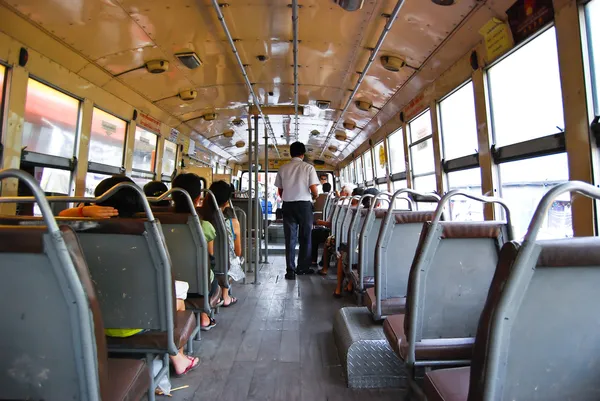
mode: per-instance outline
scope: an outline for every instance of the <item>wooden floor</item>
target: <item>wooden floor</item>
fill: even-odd
[[[270,257],[270,264],[262,266],[259,272],[259,284],[235,284],[234,289],[235,295],[239,300],[236,305],[222,309],[216,316],[217,326],[209,332],[203,332],[201,341],[195,343],[195,354],[201,358],[201,366],[180,379],[172,378],[172,388],[188,385],[188,388],[174,392],[172,398],[156,397],[175,401],[208,400],[241,401],[245,400],[304,401],[354,401],[401,400],[404,393],[400,390],[352,390],[347,388],[332,334],[332,323],[335,312],[343,306],[351,304],[351,300],[336,300],[331,295],[335,286],[335,278],[333,274],[325,278],[318,275],[298,277],[294,283],[284,280],[284,256]]]

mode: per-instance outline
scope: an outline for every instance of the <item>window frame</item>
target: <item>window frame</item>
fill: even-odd
[[[373,159],[373,154],[372,149],[370,146],[362,155],[363,161],[364,181],[367,186],[372,186],[376,179],[374,170]],[[369,158],[370,162],[371,178],[367,180],[367,174],[366,174],[368,170],[365,161],[367,157]]]
[[[152,176],[151,180],[155,180],[158,174],[156,171],[157,157],[156,158],[159,142],[160,134],[150,130],[144,127],[136,126],[136,133],[138,129],[140,129],[156,136],[156,142],[154,148],[155,155],[153,164],[150,171],[139,169],[133,168],[133,159],[132,162],[132,174],[131,172],[132,177],[143,179],[147,179],[150,175]],[[134,134],[133,154],[135,152],[135,132]]]
[[[422,112],[415,116],[407,123],[408,135],[409,142],[408,146],[410,162],[410,171],[412,179],[413,185],[414,187],[414,179],[431,175],[435,175],[435,156],[433,150],[433,146],[431,150],[434,163],[432,166],[432,170],[425,173],[414,174],[413,152],[413,148],[431,139],[433,145],[433,141],[434,131],[430,120],[429,125],[430,123],[431,134],[428,135],[413,142],[412,139],[412,135],[411,124],[415,121],[423,116],[427,113],[431,113],[432,111],[429,107],[422,111]]]
[[[129,130],[131,122],[130,120],[121,117],[95,104],[94,104],[92,109],[97,109],[102,111],[112,116],[125,122],[125,132],[123,145],[123,149],[121,161],[121,166],[119,167],[108,165],[102,163],[94,162],[88,160],[87,172],[90,172],[98,174],[115,175],[121,175],[126,173],[125,164],[125,159],[127,142],[129,134]],[[91,141],[91,132],[90,134],[90,143]],[[93,120],[93,113],[92,118]]]

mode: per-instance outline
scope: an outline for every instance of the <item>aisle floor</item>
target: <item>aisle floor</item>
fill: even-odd
[[[402,400],[405,391],[394,389],[370,390],[353,390],[347,388],[332,334],[332,322],[336,311],[343,306],[352,305],[350,299],[339,300],[332,297],[335,281],[333,268],[329,277],[322,277],[318,275],[302,276],[291,282],[284,279],[284,256],[270,257],[270,264],[262,265],[259,271],[259,284],[234,284],[234,291],[239,303],[231,307],[222,309],[216,316],[217,326],[209,332],[203,332],[201,342],[195,342],[195,354],[201,358],[201,366],[180,379],[172,378],[172,387],[190,386],[173,393],[172,398],[158,396],[156,400],[191,401],[209,400],[238,401],[338,401],[391,401]]]

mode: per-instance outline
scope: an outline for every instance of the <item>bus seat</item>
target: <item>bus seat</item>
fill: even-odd
[[[506,222],[439,222],[436,226],[429,222],[424,225],[409,277],[405,318],[403,322],[405,337],[410,339],[412,331],[415,339],[414,352],[411,352],[411,345],[407,340],[405,348],[401,346],[399,355],[410,365],[428,365],[432,362],[453,365],[470,363],[472,346],[481,313],[498,260],[499,251],[506,237]],[[417,315],[412,315],[413,309]]]
[[[150,206],[153,213],[174,213],[174,207],[172,206],[158,206],[151,204],[151,206]]]
[[[360,296],[364,295],[365,290],[374,286],[374,257],[375,247],[383,219],[388,209],[373,209],[371,214],[369,214],[369,209],[362,209],[361,212],[366,216],[360,234],[358,244],[358,268],[355,270],[353,269],[349,278],[353,280],[355,291]]]
[[[423,390],[427,396],[427,401],[467,401],[469,386],[469,380],[471,367],[460,367],[458,368],[453,368],[433,371],[426,373]]]
[[[410,270],[424,223],[433,220],[435,212],[431,211],[396,211],[387,229],[390,232],[383,232],[385,227],[381,228],[377,239],[374,266],[374,287],[367,289],[366,304],[376,320],[392,314],[404,313],[406,304],[406,295]],[[381,301],[381,314],[377,315],[377,304],[376,287],[380,287]],[[381,261],[377,257],[381,255]]]
[[[0,268],[3,276],[0,285],[0,290],[11,305],[3,307],[0,317],[4,323],[0,336],[2,351],[0,383],[3,396],[13,399],[70,399],[89,400],[89,395],[98,392],[102,400],[140,400],[150,387],[150,372],[144,360],[115,360],[107,358],[103,321],[94,289],[77,239],[71,228],[60,226],[61,233],[71,266],[62,265],[57,257],[59,250],[50,238],[44,225],[28,227],[0,226]],[[82,293],[87,303],[89,314],[82,315],[82,310],[77,307],[77,291]],[[94,344],[93,361],[87,357],[90,351],[84,344]],[[89,339],[82,330],[82,322],[89,322]],[[98,383],[91,383],[84,377],[97,377]],[[74,282],[68,270],[73,268]],[[86,371],[87,367],[93,367],[93,371]]]

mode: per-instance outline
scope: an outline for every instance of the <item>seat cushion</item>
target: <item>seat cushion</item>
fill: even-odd
[[[403,314],[405,311],[406,301],[406,297],[398,297],[394,298],[383,299],[381,303],[381,310],[382,316],[385,316]],[[366,290],[365,304],[372,314],[375,314],[376,304],[375,288],[371,287]]]
[[[204,297],[198,294],[192,294],[188,293],[188,295],[185,301],[186,309],[197,311],[204,311]],[[222,290],[219,285],[216,292],[209,298],[209,305],[213,310],[216,306],[219,302],[222,294]]]
[[[466,401],[468,397],[470,374],[470,367],[464,367],[460,368],[446,369],[428,372],[425,377],[424,390],[428,401]]]
[[[156,352],[167,352],[168,348],[167,332],[157,331],[148,331],[128,337],[121,338],[113,337],[107,337],[107,341],[109,349],[127,349],[152,350]],[[178,349],[182,348],[187,342],[196,327],[196,320],[192,311],[178,311],[175,318],[174,337],[175,344]]]
[[[363,279],[363,288],[366,289],[374,287],[375,283],[375,281],[374,276],[365,276]],[[357,288],[359,287],[360,279],[360,274],[359,270],[355,269],[353,269],[351,273],[351,277],[354,283]]]
[[[449,339],[425,339],[416,343],[415,348],[415,359],[418,361],[427,361],[440,360],[444,361],[461,360],[471,360],[474,338],[451,338]],[[405,314],[388,316],[383,326],[385,335],[391,347],[403,360],[407,360],[409,348],[404,327]]]
[[[108,358],[108,400],[113,401],[139,401],[147,392],[150,386],[150,372],[145,360],[139,360]]]

